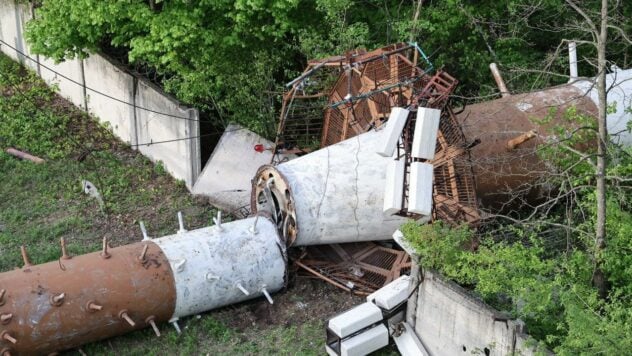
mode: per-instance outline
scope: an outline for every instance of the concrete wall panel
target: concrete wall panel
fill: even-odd
[[[168,99],[152,85],[139,80],[136,99],[137,106],[136,111],[136,124],[138,136],[139,150],[153,161],[162,161],[166,169],[176,178],[185,181],[186,185],[191,189],[200,171],[199,166],[191,163],[199,162],[199,141],[198,116],[196,110],[182,107],[174,100]]]
[[[77,59],[69,60],[57,64],[52,60],[44,57],[40,57],[40,76],[49,84],[58,88],[57,92],[63,97],[67,99],[76,106],[83,108],[84,104],[84,93],[82,84],[83,80],[81,73],[81,60]]]
[[[99,55],[92,55],[84,60],[84,68],[87,98],[87,106],[90,113],[99,118],[100,121],[108,123],[119,138],[125,142],[130,143],[135,143],[134,123],[133,118],[134,113],[133,104],[133,78],[130,74],[126,73]]]
[[[463,289],[454,283],[442,279],[439,275],[427,271],[418,291],[415,331],[430,354],[438,356],[445,355],[471,354],[494,355],[510,355],[515,354],[532,355],[533,351],[526,347],[523,343],[516,345],[516,338],[524,338],[521,322],[509,318],[471,296]]]
[[[22,42],[18,37],[18,28],[16,20],[16,6],[14,1],[4,0],[0,2],[0,39],[16,49],[20,46],[17,44]],[[0,47],[5,54],[15,60],[19,60],[16,51],[1,43]]]

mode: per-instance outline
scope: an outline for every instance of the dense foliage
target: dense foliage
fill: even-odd
[[[103,50],[124,52],[131,62],[152,68],[161,74],[166,88],[184,101],[214,111],[218,120],[240,122],[268,134],[274,126],[282,85],[302,70],[306,59],[335,54],[358,47],[374,48],[398,41],[418,41],[438,67],[444,66],[461,80],[461,92],[469,95],[488,94],[496,91],[487,66],[492,60],[503,66],[510,89],[519,91],[563,81],[560,77],[521,71],[526,68],[567,73],[565,57],[556,56],[565,38],[582,37],[582,32],[568,25],[579,18],[560,1],[525,0],[481,1],[462,0],[422,1],[417,21],[413,21],[419,1],[287,0],[110,0],[43,0],[28,28],[27,37],[35,52],[60,60]],[[614,41],[610,58],[621,66],[628,66],[631,49]],[[624,2],[617,11],[618,16],[632,15],[632,3]],[[590,65],[582,61],[579,66],[584,74],[593,75]],[[592,51],[588,46],[581,46],[580,51],[587,56]],[[598,4],[588,1],[588,7],[598,9]]]
[[[609,145],[609,159],[615,163],[608,168],[607,217],[608,242],[603,252],[596,248],[594,225],[596,221],[594,153],[589,149],[583,153],[570,149],[577,144],[594,138],[594,120],[584,117],[571,108],[565,114],[567,119],[585,125],[584,129],[560,143],[542,149],[542,157],[556,167],[556,173],[546,177],[548,185],[559,187],[528,220],[513,221],[511,225],[503,225],[504,220],[487,226],[485,232],[471,230],[466,227],[452,228],[438,222],[432,225],[406,224],[402,231],[419,253],[423,267],[437,269],[447,277],[472,288],[487,302],[524,320],[529,333],[549,349],[563,355],[588,354],[618,354],[632,346],[632,192],[632,149]],[[609,289],[607,297],[602,299],[593,284],[596,260],[600,259]],[[469,246],[478,246],[473,251]]]

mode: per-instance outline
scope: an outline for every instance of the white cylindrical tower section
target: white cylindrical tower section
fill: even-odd
[[[392,234],[407,218],[382,214],[387,165],[394,158],[381,156],[376,153],[382,139],[382,131],[371,131],[274,167],[266,166],[260,168],[253,182],[253,211],[267,211],[274,215],[282,234],[287,240],[288,245],[313,245],[390,239]]]
[[[612,72],[606,75],[607,100],[609,107],[607,118],[607,127],[613,142],[627,146],[632,146],[632,135],[628,128],[629,122],[632,121],[632,69],[623,70],[614,66]],[[594,79],[587,79],[578,81],[572,84],[588,95],[594,103],[598,106],[598,94],[596,85]]]
[[[280,239],[275,225],[267,218],[260,216],[177,234],[153,240],[163,251],[170,263],[174,274],[176,290],[176,304],[173,318],[196,314],[216,308],[258,297],[281,289],[285,283],[286,264],[285,247]]]

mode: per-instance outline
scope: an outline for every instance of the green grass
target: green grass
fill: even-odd
[[[199,318],[190,318],[183,323],[184,328],[182,334],[178,335],[175,330],[166,324],[161,327],[163,335],[157,339],[151,330],[143,330],[110,340],[89,345],[82,349],[90,355],[97,355],[114,353],[118,350],[125,350],[126,355],[202,355],[206,354],[217,355],[323,355],[324,329],[320,322],[315,321],[306,323],[300,326],[275,326],[263,329],[256,326],[248,330],[241,332],[227,326],[211,315],[206,315]],[[139,338],[148,342],[139,343]]]

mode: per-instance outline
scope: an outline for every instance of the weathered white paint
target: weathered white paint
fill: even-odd
[[[385,325],[380,324],[375,327],[342,342],[341,345],[341,356],[362,356],[367,355],[388,345],[389,339],[388,330]]]
[[[279,165],[276,168],[288,185],[296,213],[298,234],[295,245],[307,245],[382,240],[390,239],[393,232],[408,219],[398,216],[385,216],[382,211],[388,161],[392,161],[392,157],[383,157],[375,152],[383,139],[382,132],[371,131]]]
[[[272,153],[269,149],[259,153],[253,149],[255,145],[261,144],[265,147],[272,147],[273,143],[265,139],[253,132],[236,124],[229,124],[216,146],[204,169],[197,180],[192,190],[193,194],[209,197],[211,204],[227,211],[233,211],[249,204],[252,185],[251,180],[260,166],[270,163],[272,159]]]
[[[374,304],[368,302],[359,305],[329,320],[328,325],[329,329],[335,333],[339,338],[344,338],[383,319],[382,313],[381,309]]]
[[[275,226],[269,219],[252,217],[247,219],[222,224],[221,227],[215,226],[180,233],[153,240],[163,251],[171,264],[175,279],[177,297],[174,318],[196,314],[223,306],[262,296],[264,288],[267,292],[275,292],[283,287],[286,270],[284,247],[280,240]],[[256,233],[251,230],[257,219]]]
[[[417,112],[411,152],[412,157],[430,160],[434,158],[436,146],[437,137],[439,126],[441,111],[436,109],[419,107]]]
[[[391,157],[394,152],[408,117],[409,111],[402,108],[396,107],[391,110],[385,129],[382,132],[383,137],[377,150],[377,153],[385,157]]]
[[[410,166],[410,177],[409,191],[408,212],[419,214],[426,216],[431,215],[433,202],[433,165],[426,163],[416,162],[412,162]]]
[[[383,212],[387,215],[392,215],[400,211],[402,207],[404,183],[405,162],[402,158],[401,160],[395,160],[388,162],[386,176],[386,180],[384,188],[385,192],[384,195]]]
[[[614,112],[607,113],[607,128],[613,142],[628,146],[632,146],[632,134],[627,128],[628,123],[632,120],[632,69],[623,70],[619,68],[613,67],[613,72],[606,75],[606,85],[609,90],[607,98],[608,104],[615,108]],[[598,93],[594,79],[585,79],[576,81],[572,85],[578,88],[588,95],[594,103],[598,106]]]
[[[405,302],[408,296],[408,292],[410,283],[410,277],[406,275],[400,277],[367,296],[366,300],[385,310],[391,310],[402,303]]]

